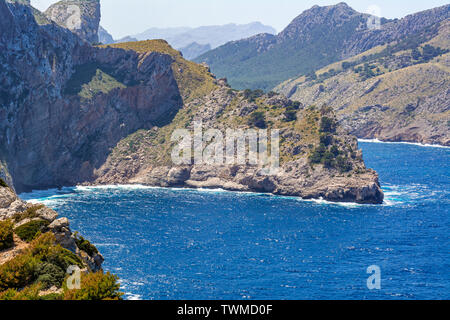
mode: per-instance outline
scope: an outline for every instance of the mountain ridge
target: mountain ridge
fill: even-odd
[[[344,3],[336,5],[324,7],[315,6],[299,15],[279,34],[269,41],[254,43],[260,39],[254,37],[229,43],[206,53],[193,61],[207,63],[213,72],[220,77],[226,77],[232,86],[238,89],[255,88],[270,90],[280,83],[293,77],[307,74],[331,63],[356,55],[376,46],[388,43],[419,31],[428,26],[448,18],[450,5],[440,7],[413,14],[399,20],[389,20],[382,18],[380,29],[376,30],[369,29],[367,22],[369,15],[357,12]]]

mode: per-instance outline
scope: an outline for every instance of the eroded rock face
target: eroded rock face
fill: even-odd
[[[100,8],[100,0],[80,0],[76,1],[70,0],[66,0],[55,3],[46,10],[45,14],[53,21],[77,34],[80,38],[92,44],[100,42],[98,34],[101,15]]]
[[[0,33],[0,146],[0,163],[6,163],[5,170],[13,177],[14,185],[18,193],[33,189],[72,185],[92,180],[93,171],[102,164],[113,147],[123,138],[140,129],[150,128],[169,112],[179,108],[182,102],[171,66],[172,58],[166,54],[154,53],[144,55],[120,49],[92,47],[68,30],[53,24],[38,26],[30,8],[17,3],[10,3],[0,0],[0,15],[11,22],[7,29],[10,33]]]

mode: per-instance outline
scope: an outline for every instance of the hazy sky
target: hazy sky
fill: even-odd
[[[270,25],[279,31],[285,27],[297,16],[303,11],[317,4],[321,6],[339,3],[340,1],[302,0],[101,0],[102,8],[102,19],[101,23],[116,39],[128,35],[139,33],[151,27],[159,27],[163,28],[170,27],[188,26],[195,27],[205,25],[218,25],[230,23],[237,23],[242,24],[257,21]],[[369,8],[376,6],[379,10],[381,16],[389,18],[399,18],[412,13],[447,4],[449,0],[348,0],[347,3],[356,10],[362,12],[368,12]],[[41,10],[45,10],[48,6],[58,1],[52,0],[31,0],[32,5]]]

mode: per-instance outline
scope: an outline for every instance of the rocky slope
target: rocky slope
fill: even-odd
[[[316,71],[313,75],[287,81],[275,89],[290,98],[308,105],[328,105],[334,108],[342,125],[359,138],[379,139],[385,141],[403,141],[430,144],[450,145],[450,18],[418,33],[413,37],[405,37],[402,41],[391,43],[387,46],[381,46],[346,60],[341,61]]]
[[[100,10],[100,0],[63,0],[52,5],[47,9],[45,13],[48,18],[65,28],[69,29],[76,34],[82,39],[92,44],[99,43],[99,36],[98,34],[101,15]]]
[[[294,77],[307,74],[329,64],[361,53],[377,46],[401,39],[421,31],[426,27],[442,21],[449,17],[450,5],[441,7],[411,15],[399,20],[393,20],[381,19],[381,29],[373,29],[368,26],[368,15],[357,12],[344,3],[340,3],[336,5],[324,7],[315,6],[301,14],[284,30],[277,36],[263,34],[243,40],[228,43],[195,59],[198,62],[205,62],[210,66],[212,71],[220,77],[227,77],[233,87],[239,89],[245,88],[270,90],[282,82]]]
[[[116,278],[109,274],[104,274],[101,268],[104,259],[95,247],[79,235],[71,231],[68,220],[64,218],[59,218],[56,212],[42,205],[28,204],[18,198],[14,192],[0,178],[0,300],[77,299],[84,299],[87,291],[97,292],[99,299],[107,298],[111,299],[120,298],[121,294],[117,291],[119,287],[116,283]],[[62,283],[67,279],[66,270],[71,266],[76,266],[80,268],[82,273],[82,282],[85,286],[78,292],[69,289]],[[90,285],[85,284],[86,279],[90,279]],[[105,286],[109,282],[108,292]]]

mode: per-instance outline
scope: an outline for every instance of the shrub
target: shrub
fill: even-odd
[[[251,114],[249,119],[248,121],[248,125],[256,127],[261,129],[265,129],[267,127],[266,123],[265,114],[262,112],[256,111]]]
[[[92,256],[98,253],[98,249],[87,240],[77,234],[75,239],[77,246],[79,249],[84,251],[90,256]]]
[[[23,241],[30,242],[35,239],[36,236],[41,232],[49,225],[49,222],[48,222],[44,220],[35,220],[27,223],[15,229],[15,232]]]
[[[323,116],[325,117],[322,117],[320,125],[320,131],[324,133],[334,133],[336,130],[337,125],[335,120],[329,117]]]
[[[52,286],[61,287],[65,277],[65,268],[64,270],[60,267],[48,262],[42,262],[36,266],[34,273],[34,277],[36,280],[36,282],[42,284],[42,289],[48,289],[52,287]]]
[[[0,180],[0,187],[4,187],[5,188],[9,187],[6,183],[1,177]]]
[[[320,143],[326,146],[328,146],[332,143],[333,139],[333,136],[329,134],[321,134],[320,139]]]
[[[329,168],[333,167],[335,157],[330,151],[326,151],[323,156],[321,160],[321,162],[325,167]]]
[[[338,156],[336,159],[336,168],[340,170],[342,173],[347,172],[351,170],[352,170],[352,164],[345,158],[341,156]]]
[[[120,286],[117,282],[118,278],[110,273],[96,272],[98,273],[82,274],[81,279],[81,289],[77,290],[78,289],[69,290],[64,283],[64,300],[120,300],[123,294],[119,292]]]
[[[0,266],[0,292],[11,288],[15,289],[19,289],[24,287],[32,281],[35,267],[37,262],[29,253],[20,255]]]
[[[327,150],[326,146],[324,144],[320,144],[312,153],[310,157],[310,161],[315,164],[318,164],[322,162],[322,158]]]
[[[13,223],[9,220],[5,220],[7,221],[0,221],[0,251],[3,250],[7,249],[12,247],[14,243],[13,236]]]
[[[286,110],[284,113],[285,118],[284,121],[289,122],[296,121],[297,119],[297,112],[293,110]]]
[[[32,300],[40,300],[39,293],[42,287],[38,284],[36,284],[31,286],[27,287],[22,290],[18,291],[15,289],[10,289],[4,292],[0,293],[0,300],[6,300],[4,301],[11,300],[17,301]]]
[[[243,93],[245,99],[251,101],[249,102],[253,102],[257,99],[263,96],[264,95],[264,91],[259,89],[256,90],[246,89]]]

